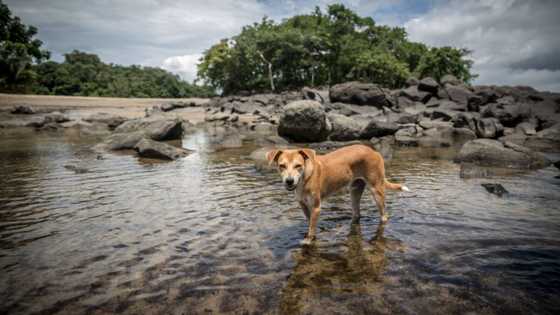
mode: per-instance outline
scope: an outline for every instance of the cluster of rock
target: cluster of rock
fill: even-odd
[[[295,142],[370,140],[377,143],[381,137],[391,137],[388,141],[403,146],[420,146],[439,147],[460,146],[466,143],[456,160],[462,162],[469,162],[490,166],[537,168],[548,165],[548,159],[533,151],[560,152],[560,94],[540,92],[528,87],[467,86],[449,74],[443,78],[441,84],[430,78],[408,80],[408,88],[396,90],[388,90],[373,84],[349,82],[332,86],[329,91],[329,99],[295,101],[285,106],[279,121],[278,134]]]

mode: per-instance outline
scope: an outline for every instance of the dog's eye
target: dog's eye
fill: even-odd
[[[299,165],[295,165],[296,170],[297,169],[301,169],[302,167],[302,165],[298,164]]]
[[[286,167],[286,165],[282,164],[280,165],[279,166],[280,169],[285,169]]]

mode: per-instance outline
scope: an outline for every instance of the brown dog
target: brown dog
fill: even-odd
[[[371,148],[364,145],[353,145],[341,148],[325,155],[316,155],[315,151],[310,149],[275,150],[269,151],[266,156],[270,164],[276,164],[280,173],[284,184],[287,190],[291,191],[295,190],[297,199],[309,223],[308,232],[302,244],[310,244],[315,238],[315,232],[321,205],[321,199],[328,196],[350,184],[351,197],[354,222],[358,222],[360,217],[360,198],[367,185],[376,202],[382,222],[386,222],[389,218],[385,212],[385,188],[397,190],[408,191],[408,187],[398,184],[390,183],[385,177],[384,161],[381,155]]]

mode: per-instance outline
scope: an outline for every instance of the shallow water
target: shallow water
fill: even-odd
[[[388,193],[387,200],[390,222],[380,226],[377,211],[371,198],[365,195],[362,201],[362,219],[360,225],[352,225],[349,197],[345,192],[330,198],[324,203],[315,247],[303,248],[298,244],[306,232],[306,222],[291,193],[284,190],[276,174],[257,172],[248,156],[256,146],[248,142],[241,148],[215,151],[204,132],[185,137],[183,145],[198,152],[180,161],[168,163],[151,163],[126,154],[105,154],[102,159],[88,149],[97,141],[46,135],[4,135],[0,140],[0,313],[20,314],[85,313],[99,314],[121,312],[133,314],[264,313],[340,313],[369,314],[468,313],[497,314],[556,313],[560,311],[560,186],[558,170],[552,167],[543,170],[481,179],[459,177],[460,167],[449,160],[432,159],[440,153],[414,149],[401,149],[387,165],[388,176],[392,181],[405,182],[413,191],[406,193]],[[480,183],[499,182],[511,193],[501,198],[487,193]],[[77,174],[67,165],[77,165],[90,171]]]

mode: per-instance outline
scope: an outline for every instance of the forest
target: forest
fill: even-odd
[[[373,82],[389,88],[401,88],[409,77],[421,78],[430,76],[438,80],[445,74],[451,74],[468,83],[476,76],[471,71],[472,61],[468,59],[470,51],[464,48],[444,47],[430,47],[422,43],[410,41],[404,28],[379,25],[370,17],[363,17],[341,4],[334,4],[327,7],[324,13],[318,6],[313,13],[293,16],[278,23],[266,17],[259,22],[244,27],[238,35],[221,40],[205,51],[198,65],[198,84],[186,82],[177,75],[160,68],[135,65],[126,66],[103,62],[97,55],[76,50],[65,54],[63,62],[50,61],[50,52],[43,48],[43,42],[36,37],[37,27],[25,25],[18,16],[13,16],[8,7],[0,0],[0,92],[58,95],[132,97],[208,97],[217,93],[226,95],[239,93],[276,92],[296,89],[306,86],[328,86],[347,81]]]

